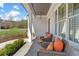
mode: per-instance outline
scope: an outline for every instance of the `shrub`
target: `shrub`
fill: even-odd
[[[24,40],[20,39],[18,40],[13,43],[16,49],[16,50],[21,47],[24,43]]]
[[[15,51],[16,50],[14,45],[12,44],[7,44],[4,49],[7,56],[8,55],[12,55]]]
[[[14,54],[21,46],[25,43],[24,40],[20,39],[15,41],[11,44],[7,44],[4,48],[0,50],[0,56],[5,56],[6,55],[10,56]]]
[[[3,49],[1,50],[0,51],[0,56],[6,56],[5,50]]]

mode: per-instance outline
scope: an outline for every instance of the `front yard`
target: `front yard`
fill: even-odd
[[[17,39],[22,38],[26,38],[27,36],[27,29],[22,29],[16,28],[13,28],[9,29],[0,29],[0,43],[3,42],[14,39],[16,39],[19,38]]]

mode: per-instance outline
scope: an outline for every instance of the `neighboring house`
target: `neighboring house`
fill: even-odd
[[[29,3],[31,4],[24,3],[23,5],[27,10],[29,14],[28,26],[30,30],[30,33],[32,33],[32,24],[35,30],[36,36],[40,36],[44,34],[44,33],[48,31],[54,35],[54,36],[61,37],[61,34],[64,34],[65,36],[65,38],[64,38],[67,42],[66,41],[67,45],[67,49],[69,54],[72,55],[79,55],[79,33],[78,35],[79,29],[79,24],[78,26],[79,22],[79,3],[68,3],[70,4],[66,3],[55,3],[49,4],[51,3],[47,4],[49,3]],[[30,41],[32,41],[31,38]]]

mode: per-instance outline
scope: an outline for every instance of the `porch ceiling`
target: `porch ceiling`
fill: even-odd
[[[47,15],[47,13],[51,5],[51,3],[31,3],[31,5],[36,16],[37,15]]]

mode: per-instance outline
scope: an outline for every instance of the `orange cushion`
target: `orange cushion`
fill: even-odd
[[[54,50],[59,52],[63,51],[64,47],[64,42],[58,38],[56,38],[54,44]]]

